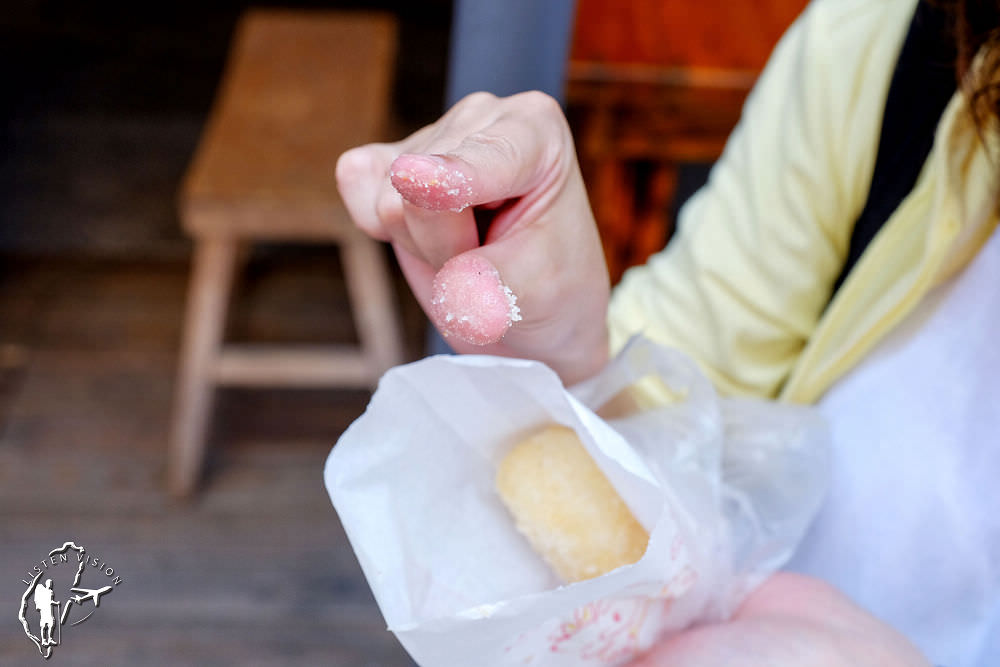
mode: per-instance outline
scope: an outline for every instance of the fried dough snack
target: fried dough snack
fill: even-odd
[[[599,576],[640,559],[645,551],[649,537],[586,450],[573,430],[562,426],[549,426],[535,433],[515,446],[499,464],[496,480],[497,491],[514,518],[518,529],[565,583],[574,582]]]

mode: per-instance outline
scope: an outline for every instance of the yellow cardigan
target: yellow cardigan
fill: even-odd
[[[644,266],[629,270],[613,293],[608,319],[612,348],[617,351],[634,332],[681,349],[695,358],[724,394],[773,397],[796,402],[813,402],[855,364],[934,287],[966,265],[997,226],[993,169],[960,93],[951,100],[937,128],[933,148],[914,187],[869,246],[831,303],[832,287],[846,259],[852,227],[865,202],[875,161],[884,105],[892,73],[916,5],[916,0],[814,0],[778,44],[707,184],[683,207],[674,240]]]

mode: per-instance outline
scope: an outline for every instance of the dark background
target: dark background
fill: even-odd
[[[16,0],[3,3],[0,13],[0,79],[4,86],[2,150],[0,154],[0,253],[180,259],[189,251],[174,212],[174,194],[213,99],[236,19],[250,3],[180,0],[170,3],[75,2],[67,0]],[[435,119],[442,111],[451,9],[451,0],[423,0],[417,3],[394,0],[360,2],[267,2],[270,7],[374,9],[395,13],[400,23],[400,43],[393,106],[393,135],[400,135]]]
[[[53,655],[53,665],[329,665],[367,667],[412,665],[381,617],[322,483],[322,464],[340,433],[365,409],[367,390],[218,390],[203,486],[189,502],[172,502],[165,493],[165,463],[191,252],[176,215],[175,196],[213,100],[237,17],[248,4],[237,2],[132,3],[17,0],[0,5],[0,460],[0,601],[11,621],[0,625],[0,664],[37,664],[41,658],[13,616],[26,571],[50,550],[70,539],[107,558],[126,579]],[[260,342],[353,342],[355,336],[336,246],[257,246],[243,271],[229,311],[226,339]],[[434,119],[442,110],[451,0],[419,2],[268,2],[267,6],[384,9],[399,17],[400,45],[392,119],[397,136]],[[426,323],[397,275],[397,290],[410,356],[419,356]]]

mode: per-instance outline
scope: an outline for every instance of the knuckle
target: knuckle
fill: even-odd
[[[377,217],[352,215],[352,220],[357,228],[367,235],[377,240],[386,241],[391,239],[389,232]]]
[[[491,93],[481,91],[471,93],[465,96],[454,105],[446,114],[444,118],[444,127],[466,127],[479,124],[483,118],[491,114],[492,110],[498,106],[498,98]]]
[[[336,161],[334,172],[336,182],[341,191],[349,190],[367,182],[373,178],[377,178],[387,167],[386,157],[387,145],[373,143],[351,148],[341,154]]]
[[[506,136],[497,134],[489,134],[482,132],[476,132],[466,137],[465,142],[480,149],[494,154],[496,158],[506,161],[517,163],[522,152],[515,142]]]
[[[481,108],[494,105],[498,100],[497,96],[486,91],[477,91],[468,94],[463,97],[456,106],[476,108]]]
[[[517,94],[509,99],[503,117],[508,120],[527,124],[536,140],[542,144],[562,147],[568,143],[572,143],[570,128],[564,112],[559,102],[549,94],[536,90]]]
[[[359,163],[364,159],[363,148],[353,148],[346,151],[339,156],[335,166],[335,176],[338,186],[342,191],[356,179],[359,171]]]
[[[541,114],[547,117],[563,117],[562,108],[560,104],[555,98],[548,94],[537,90],[520,93],[510,99],[513,103],[516,99],[516,103],[526,110],[532,113]]]
[[[400,196],[394,192],[383,191],[377,198],[375,205],[375,212],[377,220],[383,229],[390,233],[394,229],[398,229],[403,223],[403,206]]]

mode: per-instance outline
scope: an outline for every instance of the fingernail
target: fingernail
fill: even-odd
[[[464,253],[451,259],[443,265],[433,281],[430,315],[438,327],[447,338],[453,336],[469,343],[481,346],[497,342],[502,339],[513,323],[521,320],[520,309],[517,305],[517,297],[503,281],[494,265],[476,253]]]
[[[449,210],[455,212],[460,212],[472,204],[473,193],[469,177],[442,156],[433,154],[427,155],[404,154],[398,157],[390,166],[390,176],[392,184],[405,199],[416,206],[430,210]]]

